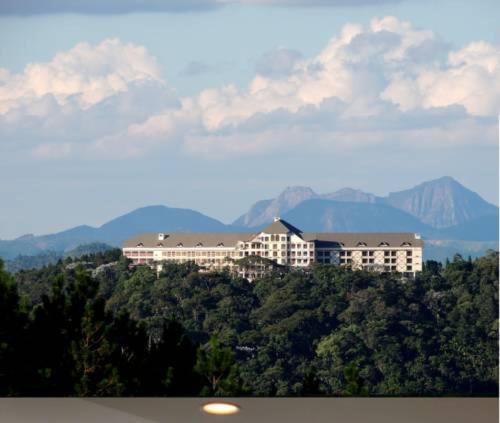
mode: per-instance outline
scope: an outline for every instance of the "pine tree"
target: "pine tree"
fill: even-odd
[[[212,336],[208,345],[198,350],[198,355],[195,370],[203,377],[205,384],[200,394],[203,396],[233,396],[242,393],[242,385],[239,376],[234,354],[229,348],[222,346],[216,336]]]

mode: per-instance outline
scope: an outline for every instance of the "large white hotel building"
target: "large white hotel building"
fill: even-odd
[[[228,268],[251,280],[266,269],[238,264],[238,260],[248,257],[262,257],[273,261],[279,265],[304,268],[314,263],[330,264],[349,267],[353,270],[369,270],[379,272],[398,272],[406,276],[413,276],[422,269],[423,242],[418,234],[410,233],[310,233],[304,232],[278,217],[275,221],[258,233],[158,233],[141,235],[124,242],[123,254],[137,264],[161,265],[162,262],[193,262],[205,269],[215,271]]]

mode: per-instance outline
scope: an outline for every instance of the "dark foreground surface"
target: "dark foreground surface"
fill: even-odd
[[[247,398],[229,399],[241,406],[240,414],[228,416],[212,416],[202,413],[201,406],[208,400],[199,398],[141,399],[54,399],[0,399],[0,418],[2,422],[17,423],[37,423],[41,422],[64,423],[104,422],[108,423],[199,422],[211,422],[252,423],[256,422],[319,423],[335,422],[412,423],[422,422],[431,423],[451,422],[456,423],[498,423],[498,398],[464,398],[424,399],[406,398],[397,399],[345,398],[297,398],[263,399]]]

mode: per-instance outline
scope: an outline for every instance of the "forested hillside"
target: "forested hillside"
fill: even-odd
[[[410,395],[414,396],[455,395],[498,395],[498,252],[471,261],[458,256],[444,266],[435,262],[427,262],[424,271],[414,280],[402,280],[396,276],[347,271],[337,267],[317,265],[309,272],[281,271],[251,283],[226,273],[212,274],[200,273],[194,265],[167,265],[159,277],[148,267],[130,268],[118,250],[81,257],[77,263],[71,257],[38,270],[23,270],[11,275],[0,269],[0,395],[75,396],[248,395],[252,396],[315,395]]]

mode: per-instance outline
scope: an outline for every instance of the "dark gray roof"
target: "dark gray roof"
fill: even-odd
[[[280,234],[292,232],[299,235],[303,232],[289,223],[281,219],[278,219],[263,229],[262,232],[269,234]]]
[[[423,241],[413,233],[305,233],[284,220],[278,218],[261,231],[270,234],[282,234],[291,232],[301,237],[308,242],[314,241],[317,247],[345,247],[349,248],[364,247],[372,248],[381,246],[382,242],[388,244],[383,246],[396,248],[401,247],[405,242],[414,247],[423,247]],[[136,247],[140,244],[150,248],[160,246],[169,248],[176,247],[180,244],[184,247],[215,247],[220,246],[233,247],[237,245],[238,241],[251,241],[258,234],[250,233],[181,233],[165,234],[165,240],[159,240],[158,233],[150,233],[137,236],[124,242],[123,247]]]
[[[389,248],[396,248],[401,247],[403,243],[408,243],[413,247],[423,247],[423,240],[416,238],[414,233],[301,233],[302,237],[305,241],[310,242],[314,241],[317,247],[323,247],[336,248],[345,247],[349,248],[364,247],[363,243],[369,248],[379,247],[381,243],[387,243]],[[144,247],[151,248],[161,246],[168,248],[177,247],[180,243],[184,247],[194,247],[198,246],[207,247],[215,247],[219,246],[232,247],[236,246],[238,241],[250,241],[257,235],[250,233],[183,233],[165,234],[166,238],[163,240],[158,240],[158,233],[147,233],[135,237],[124,242],[123,247],[136,247],[142,243]]]
[[[180,243],[184,247],[194,247],[198,245],[205,247],[215,247],[221,245],[228,247],[235,247],[238,241],[244,241],[252,239],[256,235],[251,233],[181,233],[165,234],[165,240],[158,240],[158,233],[147,233],[135,237],[128,240],[123,243],[123,247],[137,247],[141,242],[145,248],[146,246],[150,248],[159,246],[160,244],[164,247],[170,248],[175,247]]]
[[[409,243],[413,247],[423,247],[423,240],[415,237],[415,233],[304,233],[302,238],[306,241],[316,241],[317,246],[323,246],[327,247],[342,246],[349,248],[361,247],[360,243],[365,243],[368,248],[379,247],[381,243],[387,243],[389,247],[393,247],[396,248],[402,246],[403,243]]]

